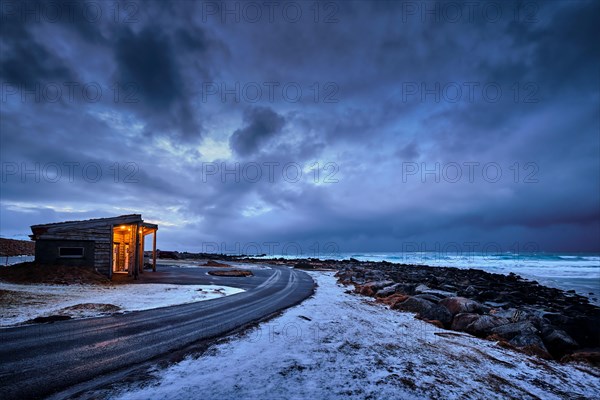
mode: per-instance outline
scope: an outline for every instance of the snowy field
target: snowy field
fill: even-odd
[[[94,398],[143,399],[281,399],[401,399],[429,398],[450,399],[512,398],[527,399],[600,398],[600,370],[581,364],[564,364],[539,359],[499,347],[494,343],[456,332],[446,331],[414,319],[412,314],[393,311],[367,298],[344,292],[348,289],[338,285],[332,273],[310,272],[319,285],[314,296],[276,318],[213,346],[199,357],[189,357],[165,369],[153,368],[147,381],[119,385],[109,389],[86,394]]]
[[[53,315],[66,315],[76,318],[100,316],[116,312],[134,311],[208,300],[242,292],[245,290],[226,286],[206,285],[141,284],[127,284],[106,286],[76,285],[48,285],[16,284],[0,282],[0,296],[2,304],[0,308],[0,326],[5,327],[21,323],[37,317],[41,317]]]

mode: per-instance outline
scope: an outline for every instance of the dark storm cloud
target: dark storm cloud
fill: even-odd
[[[48,182],[29,186],[13,181],[2,184],[2,234],[20,230],[19,221],[30,223],[69,218],[70,214],[88,217],[108,215],[135,207],[147,217],[171,223],[160,237],[165,247],[199,249],[199,242],[267,241],[336,242],[342,250],[400,250],[403,242],[495,241],[505,246],[518,241],[537,241],[548,249],[597,249],[600,242],[599,192],[593,183],[600,180],[598,120],[598,2],[535,2],[535,19],[525,18],[523,2],[477,2],[473,20],[450,21],[443,12],[421,14],[419,7],[444,7],[447,2],[339,2],[334,23],[315,22],[312,3],[297,2],[303,9],[302,20],[292,23],[281,16],[281,5],[271,23],[264,8],[262,20],[253,23],[233,15],[207,15],[203,2],[138,2],[134,21],[123,8],[116,21],[111,8],[102,2],[103,17],[92,24],[84,18],[54,23],[29,21],[13,16],[2,21],[1,81],[29,84],[75,80],[100,82],[106,90],[100,102],[22,103],[15,98],[2,104],[1,136],[3,161],[48,163],[70,161],[109,163],[135,162],[139,167],[138,184],[117,186],[107,178],[96,184],[53,185]],[[490,184],[479,172],[474,182],[424,181],[419,173],[403,182],[402,169],[407,161],[428,169],[453,162],[497,163],[503,170],[502,180]],[[299,166],[305,175],[296,182],[276,172],[274,180],[248,181],[239,170],[249,163]],[[230,91],[249,83],[264,89],[266,82],[276,83],[273,99],[265,93],[258,101],[251,101],[242,93],[216,94],[203,102],[205,84]],[[112,83],[135,83],[137,102],[114,101]],[[502,97],[496,101],[487,100],[481,88],[491,83],[502,88]],[[286,84],[302,88],[302,98],[292,102],[281,93]],[[204,164],[238,171],[225,176],[218,173],[206,180]],[[537,165],[536,183],[523,183],[525,163]],[[502,17],[492,22],[481,11],[487,6],[502,7]],[[327,162],[337,167],[336,183],[323,183]],[[452,85],[462,88],[462,96],[455,102],[443,91]],[[468,98],[468,82],[476,84],[473,99]],[[321,170],[320,181],[315,183],[313,171],[316,164]],[[218,3],[234,11],[238,3]],[[77,3],[74,15],[80,15],[84,5]],[[180,232],[195,231],[194,241]],[[334,96],[327,92],[326,87],[336,87]],[[510,168],[518,162],[519,176]],[[418,7],[415,14],[406,5]]]
[[[0,16],[2,23],[1,33],[2,55],[0,62],[0,77],[3,81],[30,89],[37,85],[53,81],[74,81],[75,75],[68,66],[67,62],[54,54],[28,30],[24,23],[18,16],[11,13],[9,8],[2,7],[2,12]]]
[[[285,124],[285,119],[271,109],[262,107],[247,109],[244,113],[244,119],[245,127],[235,131],[230,138],[230,146],[239,156],[246,156],[255,153],[273,137],[279,133]]]
[[[138,34],[126,29],[116,41],[115,55],[119,68],[117,73],[122,82],[135,82],[139,84],[140,92],[146,105],[156,110],[168,108],[182,95],[182,80],[174,63],[174,58],[170,41],[159,32],[150,28],[146,28]]]
[[[176,63],[176,55],[171,40],[153,27],[147,27],[137,34],[130,30],[126,29],[118,35],[115,46],[115,58],[118,65],[118,69],[115,75],[119,83],[132,84],[137,96],[139,92],[139,110],[145,119],[153,123],[149,130],[152,134],[152,130],[167,131],[174,126],[179,126],[184,136],[200,135],[199,128],[189,104],[189,94],[185,93],[185,82]],[[159,116],[158,120],[154,116]]]

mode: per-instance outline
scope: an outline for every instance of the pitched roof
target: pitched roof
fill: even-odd
[[[31,226],[32,231],[39,228],[51,228],[58,227],[60,228],[78,225],[109,225],[124,224],[136,222],[143,222],[141,214],[129,214],[115,217],[100,218],[94,219],[82,220],[68,221],[44,224],[40,224]]]

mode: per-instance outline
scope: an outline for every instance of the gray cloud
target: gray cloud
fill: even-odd
[[[285,124],[285,119],[271,109],[262,107],[248,108],[244,113],[244,122],[246,126],[233,132],[230,141],[230,146],[238,155],[243,156],[251,155],[256,152],[273,137],[279,133]]]
[[[300,22],[287,22],[279,10],[271,23],[266,12],[258,23],[203,14],[202,2],[139,2],[133,21],[125,11],[116,19],[104,2],[102,18],[92,22],[82,17],[82,3],[73,4],[75,20],[37,21],[3,10],[1,32],[0,83],[22,84],[29,88],[54,82],[99,82],[104,96],[96,103],[77,97],[52,103],[3,93],[0,124],[0,153],[3,163],[99,163],[106,174],[99,182],[23,182],[12,177],[2,182],[0,235],[27,234],[29,224],[133,212],[162,221],[159,248],[199,249],[201,242],[297,241],[305,246],[336,242],[342,250],[399,250],[404,242],[499,242],[506,248],[513,243],[534,241],[547,250],[600,250],[600,195],[596,184],[600,179],[598,93],[600,58],[596,20],[600,5],[594,1],[539,3],[534,21],[514,12],[522,2],[501,2],[502,17],[492,23],[480,12],[487,2],[480,3],[473,20],[450,22],[441,15],[408,14],[403,1],[339,2],[335,23],[316,22],[307,2]],[[450,163],[495,163],[503,169],[499,182],[487,182],[478,170],[474,182],[422,179],[420,172],[403,182],[402,171],[406,161],[430,169]],[[277,83],[272,98],[265,91],[259,101],[218,93],[204,102],[204,84],[224,85],[228,90],[249,83],[265,88],[266,82]],[[137,164],[137,183],[124,185],[113,180],[110,165]],[[113,84],[134,82],[136,102],[115,101]],[[252,183],[242,172],[248,163],[263,165],[262,179]],[[503,90],[498,102],[487,100],[480,89],[492,82]],[[443,92],[433,93],[437,85],[462,87],[462,96],[454,102]],[[281,89],[288,83],[301,88],[302,96],[296,102],[285,98]],[[288,163],[302,168],[301,179],[294,181],[280,171]],[[529,163],[536,166],[535,183],[523,182]],[[277,166],[273,180],[268,180],[265,163]],[[327,84],[335,84],[335,102],[328,101]],[[477,83],[473,99],[467,98],[467,82]],[[205,176],[206,162],[218,168],[216,175]],[[235,173],[223,176],[222,168],[236,169]],[[334,170],[335,183],[323,181]]]

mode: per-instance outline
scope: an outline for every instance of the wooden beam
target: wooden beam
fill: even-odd
[[[111,224],[110,237],[110,247],[109,266],[109,279],[112,279],[113,271],[113,263],[114,251],[113,247],[114,239],[114,230],[112,225]]]
[[[153,272],[156,272],[156,238],[157,230],[154,230],[153,235]]]
[[[140,248],[140,261],[139,259],[140,267],[140,273],[142,273],[143,275],[144,269],[144,254],[145,240],[145,236],[143,233],[143,227],[142,230]]]
[[[133,266],[134,272],[134,279],[138,279],[139,275],[139,259],[140,237],[140,232],[139,234],[140,224],[138,223],[136,224],[135,233],[135,250]]]

